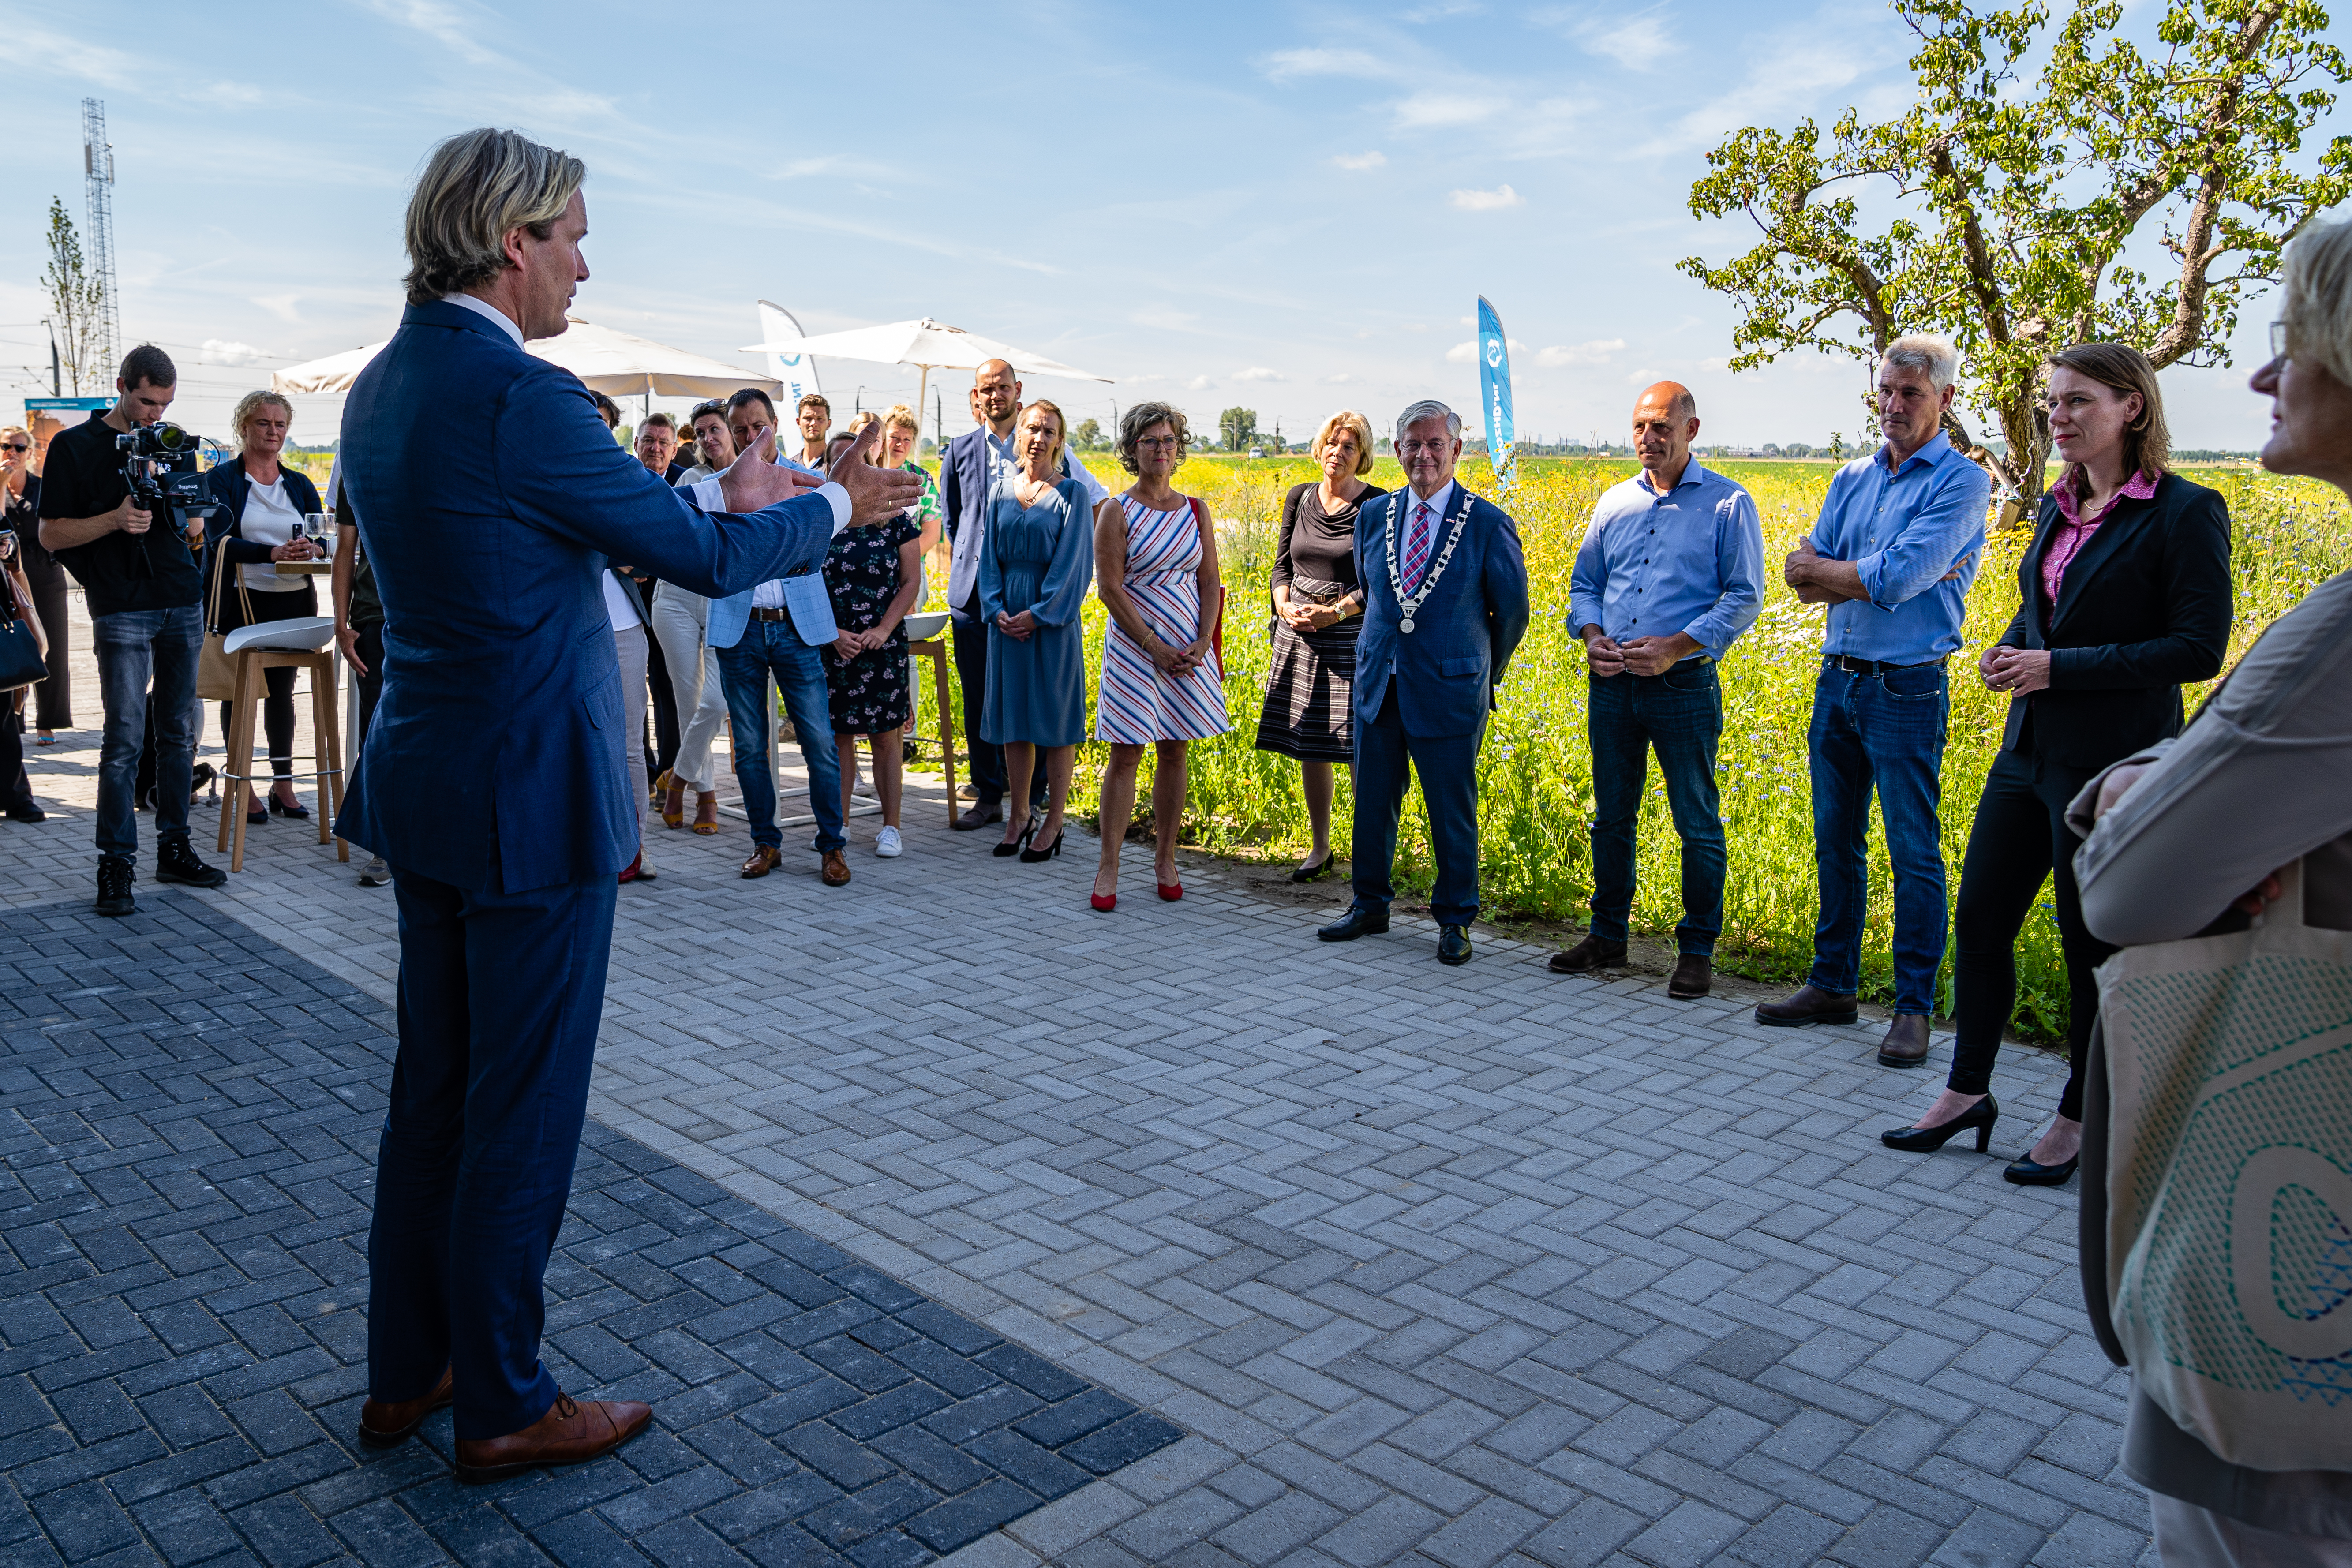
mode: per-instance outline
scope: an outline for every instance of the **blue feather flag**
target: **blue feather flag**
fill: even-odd
[[[1508,491],[1516,482],[1515,437],[1507,341],[1497,312],[1483,295],[1478,300],[1478,344],[1484,417],[1488,449],[1498,491]]]

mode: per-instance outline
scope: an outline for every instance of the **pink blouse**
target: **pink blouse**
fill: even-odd
[[[2075,490],[2078,475],[2063,477],[2053,492],[2063,519],[2051,531],[2040,567],[2044,596],[2044,625],[2055,612],[2067,567],[2124,499],[2144,500],[2154,496],[2158,479],[2144,471],[2136,473],[2095,516],[2086,521],[2080,516]]]

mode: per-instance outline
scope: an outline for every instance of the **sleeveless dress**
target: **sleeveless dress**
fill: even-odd
[[[1229,731],[1220,662],[1213,649],[1205,663],[1182,677],[1166,677],[1113,619],[1104,637],[1095,739],[1115,743],[1147,744],[1160,741],[1205,739]],[[1181,647],[1192,643],[1203,631],[1197,573],[1203,558],[1197,522],[1190,503],[1168,512],[1150,510],[1129,496],[1118,498],[1127,521],[1128,542],[1125,586],[1145,622],[1163,643]]]

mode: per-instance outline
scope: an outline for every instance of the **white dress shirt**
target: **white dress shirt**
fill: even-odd
[[[848,496],[841,485],[829,481],[814,492],[824,498],[832,508],[834,518],[833,535],[837,536],[848,526],[853,510]],[[679,487],[689,488],[698,505],[706,511],[727,511],[720,479],[714,477]],[[752,607],[760,609],[783,609],[782,579],[771,579],[753,590]],[[781,465],[811,473],[816,470],[789,459]]]
[[[519,348],[524,345],[524,338],[520,325],[499,310],[477,297],[460,292],[443,297],[443,302],[454,304],[472,310],[497,324]]]

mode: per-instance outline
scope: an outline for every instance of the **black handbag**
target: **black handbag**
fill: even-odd
[[[6,695],[43,680],[47,672],[33,625],[19,613],[14,581],[0,568],[0,586],[6,590],[0,594],[0,695]]]

